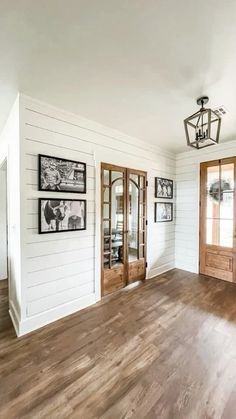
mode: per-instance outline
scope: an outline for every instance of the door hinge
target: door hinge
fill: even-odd
[[[148,180],[146,180],[146,187],[148,187]]]
[[[148,267],[148,263],[146,261],[145,265],[146,269]]]
[[[146,227],[148,224],[148,220],[145,221]]]

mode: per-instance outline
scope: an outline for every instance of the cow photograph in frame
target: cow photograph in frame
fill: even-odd
[[[155,202],[155,214],[154,219],[155,223],[165,222],[169,222],[173,221],[173,203],[167,202]]]
[[[38,187],[39,191],[62,192],[78,193],[85,194],[86,192],[86,164],[82,162],[55,157],[39,154],[38,159],[38,166],[39,170],[38,181]]]
[[[159,177],[155,177],[155,196],[156,198],[173,199],[173,180]]]
[[[86,230],[86,200],[80,199],[57,199],[39,198],[38,203],[38,211],[39,215],[38,224],[38,234],[53,233]]]

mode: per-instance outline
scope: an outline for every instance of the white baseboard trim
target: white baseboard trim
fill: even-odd
[[[9,301],[9,314],[14,328],[17,336],[19,336],[19,329],[20,321],[18,313],[13,302],[11,301]]]
[[[17,336],[22,336],[51,323],[74,313],[95,303],[95,293],[90,295],[86,296],[71,302],[49,310],[31,317],[23,319],[20,323],[18,332]]]
[[[154,277],[164,273],[175,268],[175,264],[172,262],[173,263],[168,263],[152,269],[148,272],[147,279],[150,279]]]

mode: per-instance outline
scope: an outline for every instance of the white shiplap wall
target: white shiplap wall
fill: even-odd
[[[6,179],[6,167],[2,168],[0,164],[0,280],[6,279],[7,277],[7,212],[6,214],[7,208],[7,202]]]
[[[193,272],[199,272],[199,202],[200,164],[201,162],[235,156],[236,154],[236,141],[225,143],[219,145],[210,147],[199,151],[195,150],[179,154],[176,157],[176,220],[175,243],[175,253],[176,257],[175,262],[176,267]]]
[[[175,179],[175,157],[149,145],[96,123],[65,112],[25,96],[21,94],[20,104],[21,165],[23,169],[21,179],[22,268],[22,308],[23,316],[19,325],[19,335],[23,334],[89,305],[100,299],[100,161],[148,171],[149,184],[148,193],[148,240],[147,244],[148,278],[174,267],[175,249],[175,229],[174,222],[170,223],[154,224],[154,177],[158,175]],[[39,192],[37,186],[38,173],[37,158],[39,153],[82,161],[87,164],[87,195],[76,195],[87,200],[87,231],[42,235],[38,235],[38,198],[52,196],[49,192]],[[66,194],[67,198],[75,198],[75,194]],[[52,193],[54,197],[62,197],[62,194]]]

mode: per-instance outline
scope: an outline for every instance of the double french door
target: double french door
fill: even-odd
[[[102,253],[102,271],[101,275],[102,285],[102,295],[106,295],[118,290],[135,281],[145,279],[146,271],[146,193],[147,186],[146,172],[126,168],[102,163],[101,168],[101,233],[102,241],[101,245]]]
[[[201,178],[200,223],[200,273],[201,273],[231,282],[236,282],[236,222],[235,182],[236,178],[236,157],[206,162],[201,164]]]

